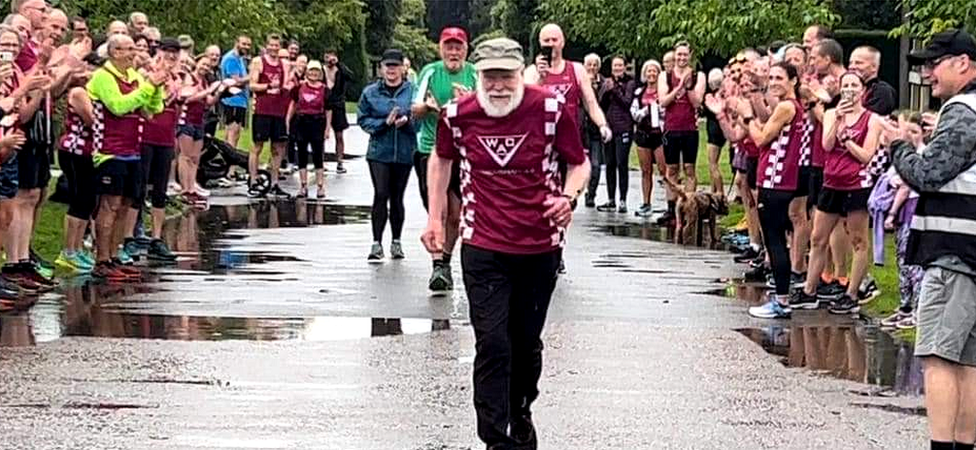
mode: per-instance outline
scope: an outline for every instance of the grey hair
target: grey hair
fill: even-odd
[[[106,43],[106,47],[109,56],[124,40],[132,40],[132,38],[127,35],[117,34],[109,37]]]
[[[657,68],[659,72],[663,71],[663,67],[658,61],[653,59],[649,59],[643,63],[640,73],[640,78],[641,82],[646,83],[648,82],[645,75],[648,68],[652,66]]]
[[[602,66],[602,62],[599,55],[595,53],[590,53],[584,57],[584,63],[587,63],[591,61],[591,60],[595,60],[598,68]]]
[[[868,45],[864,45],[856,48],[851,52],[863,51],[867,53],[870,57],[872,61],[876,66],[880,67],[881,63],[881,52],[876,48]]]
[[[156,27],[147,27],[142,34],[148,38],[159,41],[161,38],[161,34],[160,30]]]
[[[0,24],[0,35],[8,32],[13,34],[17,36],[18,42],[18,47],[22,47],[24,43],[20,34],[16,29],[9,25],[8,25],[5,20],[4,24]]]

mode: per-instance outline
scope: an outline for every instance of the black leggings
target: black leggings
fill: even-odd
[[[791,263],[790,254],[787,248],[787,231],[791,225],[789,214],[789,206],[793,199],[793,192],[764,189],[760,189],[758,199],[758,211],[762,233],[774,277],[777,295],[786,295],[790,294],[791,272]]]
[[[620,197],[622,205],[626,203],[627,195],[629,184],[629,157],[631,146],[631,133],[627,132],[623,132],[614,135],[613,139],[604,148],[603,154],[606,165],[606,174],[608,198],[608,202],[614,202],[617,188],[619,183]]]
[[[96,204],[95,181],[96,183],[95,170],[91,156],[78,155],[65,151],[59,151],[59,158],[60,167],[66,177],[70,194],[69,208],[67,214],[72,217],[86,221],[91,219]]]
[[[322,169],[324,166],[324,134],[326,125],[325,116],[312,116],[302,115],[295,118],[293,126],[293,134],[295,141],[295,150],[297,153],[297,163],[299,169],[306,169],[308,164],[309,147],[311,147],[312,161],[315,169]]]
[[[381,242],[388,216],[391,225],[391,229],[394,241],[400,239],[405,218],[404,195],[410,176],[411,168],[410,164],[385,163],[374,161],[368,161],[372,183],[374,188],[374,194],[371,221],[374,241]]]
[[[167,190],[172,161],[174,156],[174,150],[172,146],[161,146],[149,144],[142,144],[141,155],[142,172],[147,188],[144,192],[149,192],[151,200],[151,204],[153,208],[165,208],[167,200]],[[152,187],[151,192],[147,189],[150,184]]]

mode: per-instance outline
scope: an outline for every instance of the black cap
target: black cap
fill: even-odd
[[[179,41],[177,39],[170,37],[166,37],[161,39],[159,43],[158,50],[159,51],[180,52],[181,48]]]
[[[404,54],[400,50],[394,49],[389,49],[384,51],[382,55],[381,64],[386,65],[402,65],[404,61]]]
[[[924,48],[911,53],[906,57],[910,64],[918,66],[947,55],[955,56],[960,55],[968,55],[972,61],[976,61],[976,40],[968,33],[961,29],[951,29],[937,34],[932,37],[928,45]]]

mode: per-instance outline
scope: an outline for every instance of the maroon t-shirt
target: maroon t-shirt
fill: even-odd
[[[280,59],[277,65],[272,65],[266,57],[262,56],[262,70],[259,76],[259,83],[264,84],[269,84],[276,79],[279,83],[278,93],[272,94],[266,92],[255,93],[255,105],[254,114],[281,117],[285,117],[290,99],[288,90],[284,88],[285,78],[284,67]]]
[[[564,100],[566,113],[574,123],[578,124],[580,107],[582,96],[581,88],[575,70],[575,65],[572,61],[564,60],[564,69],[561,73],[557,74],[550,72],[542,80],[542,86],[551,92],[562,96]]]
[[[527,85],[522,103],[508,116],[497,118],[489,117],[480,106],[476,95],[467,96],[447,105],[438,124],[436,152],[439,156],[453,160],[460,165],[462,197],[461,236],[465,243],[487,250],[511,254],[537,254],[549,252],[564,245],[565,230],[543,216],[547,208],[544,203],[547,198],[562,196],[562,184],[558,168],[560,159],[571,165],[584,164],[585,158],[579,131],[562,98],[541,87]]]
[[[302,82],[296,88],[292,89],[292,101],[295,102],[295,113],[299,115],[324,116],[327,110],[327,106],[326,102],[329,95],[329,90],[323,82],[317,87],[312,87],[306,82]]]
[[[776,139],[770,146],[761,148],[758,170],[758,186],[763,189],[768,189],[782,191],[795,191],[798,186],[800,157],[802,152],[802,137],[806,130],[806,124],[805,113],[801,103],[794,99],[793,101],[796,112],[791,122],[785,125]]]
[[[166,97],[164,100],[164,110],[160,113],[154,115],[145,121],[143,133],[143,142],[147,144],[166,147],[171,147],[175,146],[176,136],[176,129],[181,107],[179,100],[179,89],[180,83],[178,77],[173,77],[167,84],[165,89]]]
[[[31,70],[35,66],[38,61],[38,56],[35,48],[36,44],[30,38],[25,44],[20,52],[15,59],[15,64],[25,73]]]
[[[826,162],[824,170],[824,186],[835,190],[850,191],[864,189],[872,187],[872,178],[867,164],[860,162],[846,147],[840,140],[846,138],[863,147],[867,135],[872,112],[866,109],[855,123],[839,132],[833,149],[826,153]],[[844,126],[843,122],[838,126]]]
[[[697,131],[697,115],[686,90],[685,94],[674,98],[670,104],[665,108],[665,131]],[[669,85],[671,90],[679,88],[680,79],[672,72],[667,75],[669,79]],[[696,82],[697,73],[692,71],[691,79],[693,84]]]
[[[207,109],[206,98],[202,98],[192,102],[184,102],[182,108],[180,118],[180,125],[188,125],[196,127],[202,127],[204,123],[204,117]],[[207,88],[204,81],[193,74],[189,74],[193,81],[195,88],[199,91]]]

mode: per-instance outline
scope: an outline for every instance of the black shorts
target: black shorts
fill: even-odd
[[[205,132],[203,128],[195,125],[186,124],[184,125],[179,125],[178,129],[177,136],[185,136],[189,137],[195,141],[203,140]]]
[[[871,192],[870,188],[851,191],[840,191],[824,187],[818,200],[817,209],[822,212],[839,215],[845,218],[850,212],[863,211],[868,211],[868,202]]]
[[[692,165],[696,163],[697,159],[699,139],[699,133],[696,131],[666,131],[663,135],[663,142],[666,164],[671,165],[676,165],[681,164]]]
[[[47,149],[43,146],[38,146],[28,143],[17,153],[18,167],[19,190],[22,190],[46,188],[51,178],[50,171],[50,159]]]
[[[119,196],[131,199],[136,202],[142,202],[144,198],[144,177],[142,173],[142,164],[139,159],[131,160],[120,160],[115,157],[103,162],[96,167],[96,193],[100,195]]]
[[[799,168],[798,177],[797,188],[794,192],[794,198],[799,198],[806,197],[810,194],[809,185],[810,187],[811,167],[809,166],[805,166]]]
[[[265,115],[254,115],[252,119],[252,138],[253,142],[258,143],[270,142],[275,143],[285,143],[289,140],[285,117]]]
[[[247,110],[246,108],[222,105],[221,112],[222,121],[224,125],[237,124],[241,125],[242,127],[246,127],[246,122]]]
[[[758,157],[746,157],[746,174],[747,184],[750,189],[756,190],[758,185]]]
[[[648,133],[640,130],[637,130],[634,135],[634,141],[638,147],[646,149],[655,150],[662,146],[662,134],[659,132]]]
[[[6,200],[13,199],[16,195],[19,188],[19,181],[18,177],[19,173],[19,165],[16,153],[7,160],[0,164],[0,199]]]
[[[811,166],[810,168],[809,185],[807,205],[808,211],[815,208],[820,197],[823,187],[823,167],[815,167]]]
[[[427,165],[430,155],[415,151],[413,160],[414,166],[418,179],[418,185],[423,204],[426,210],[429,208],[428,188],[427,179]],[[460,172],[460,165],[459,161],[455,161],[452,165],[452,169],[451,176],[448,188],[448,193],[454,193],[457,198],[461,199]]]
[[[706,121],[707,143],[718,147],[723,147],[726,143],[726,139],[719,123],[714,120],[710,119]]]
[[[341,132],[349,128],[349,123],[346,115],[345,104],[338,104],[334,105],[330,105],[331,117],[331,127],[334,132]]]
[[[68,181],[68,191],[70,196],[67,214],[72,217],[81,220],[88,220],[92,218],[97,198],[94,185],[96,180],[92,157],[88,155],[78,155],[62,150],[59,154],[59,165]]]

